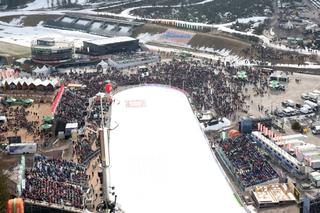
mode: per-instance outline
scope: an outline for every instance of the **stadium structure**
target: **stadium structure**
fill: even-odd
[[[69,42],[61,41],[57,41],[52,38],[43,38],[32,41],[31,47],[32,61],[39,64],[57,65],[72,61],[73,59],[74,51],[74,47],[73,43]]]
[[[112,165],[104,175],[104,189],[110,188],[110,184],[116,187],[118,202],[122,210],[130,212],[190,212],[246,212],[246,207],[242,205],[217,159],[193,112],[187,96],[185,92],[168,86],[158,85],[145,85],[120,91],[113,96],[113,103],[111,109],[111,119],[109,126],[107,146],[103,149],[110,153],[110,164]]]
[[[49,20],[44,23],[44,26],[54,28],[79,31],[97,35],[109,37],[118,36],[131,36],[135,28],[136,28],[144,24],[139,22],[123,20],[94,16],[85,14],[77,13],[68,13],[54,20]]]
[[[123,52],[134,51],[138,49],[139,49],[139,40],[131,37],[121,36],[118,37],[108,38],[97,40],[83,41],[84,44],[81,52],[87,54],[96,56],[110,54],[119,52]]]

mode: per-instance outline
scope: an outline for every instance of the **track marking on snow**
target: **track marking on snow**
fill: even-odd
[[[139,108],[146,107],[146,103],[145,100],[126,100],[125,103],[126,103],[126,107],[129,108]]]

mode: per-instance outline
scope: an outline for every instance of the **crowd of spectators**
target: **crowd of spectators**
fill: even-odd
[[[78,164],[69,161],[56,159],[50,159],[44,156],[35,156],[34,160],[34,164],[33,168],[29,171],[29,175],[30,174],[36,173],[38,177],[48,178],[54,181],[63,182],[67,182],[71,184],[84,185],[86,184],[87,180],[87,176],[85,172],[85,168],[82,166]]]
[[[77,160],[78,163],[82,164],[84,163],[94,155],[95,151],[93,151],[92,147],[92,143],[90,142],[94,142],[85,138],[81,138],[83,139],[78,139],[77,142],[74,142],[73,151],[73,155],[76,156]]]
[[[135,72],[129,74],[116,70],[110,70],[106,73],[98,72],[71,72],[67,74],[57,74],[67,82],[76,82],[85,85],[82,89],[69,91],[64,94],[61,102],[58,108],[58,117],[64,118],[69,122],[77,121],[82,127],[84,124],[85,115],[90,114],[87,107],[88,103],[88,99],[94,96],[99,92],[103,92],[107,80],[112,80],[114,89],[118,86],[129,86],[149,83],[170,85],[177,88],[184,90],[189,94],[197,110],[215,110],[218,116],[225,116],[230,117],[244,109],[245,101],[249,96],[245,94],[246,89],[245,86],[249,84],[252,85],[257,94],[262,95],[268,92],[268,73],[262,72],[254,68],[250,68],[246,67],[236,68],[220,62],[214,63],[208,60],[184,60],[176,59],[168,62],[158,63],[149,67],[148,75],[142,77],[141,73]],[[244,70],[247,74],[247,79],[244,81],[234,77],[239,70]]]
[[[256,146],[248,136],[244,135],[236,138],[235,139],[229,138],[225,140],[218,140],[219,145],[228,159],[231,163],[233,168],[235,169],[236,175],[239,179],[241,185],[245,188],[266,182],[278,178],[278,174],[276,172],[271,166],[263,155],[259,151]]]
[[[11,131],[14,135],[18,135],[18,132],[23,129],[26,130],[27,135],[32,135],[36,137],[40,136],[41,132],[39,128],[39,116],[37,112],[33,112],[27,108],[23,106],[13,106],[9,107],[5,105],[1,105],[0,108],[0,115],[5,116],[6,120],[6,122],[1,122],[0,125],[0,141],[5,141],[5,135],[9,132]],[[27,119],[29,115],[35,118],[34,120]],[[35,107],[34,105],[31,107]]]
[[[43,201],[47,202],[51,204],[57,204],[66,206],[70,206],[78,208],[84,208],[83,195],[84,193],[83,188],[87,183],[87,176],[85,170],[85,168],[75,163],[63,160],[53,159],[49,159],[44,156],[37,155],[34,159],[34,166],[30,169],[26,170],[25,177],[26,181],[22,196],[26,198],[38,201]]]

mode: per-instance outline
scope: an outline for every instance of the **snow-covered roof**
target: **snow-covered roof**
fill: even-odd
[[[121,91],[114,96],[118,103],[112,105],[111,124],[115,124],[110,133],[110,174],[113,186],[116,186],[118,198],[117,202],[125,212],[155,213],[172,212],[192,213],[197,212],[205,213],[220,212],[231,212],[236,213],[245,211],[235,198],[234,193],[229,184],[228,179],[210,147],[208,140],[201,129],[185,94],[172,88],[161,86],[143,86]],[[131,108],[129,103],[139,101],[145,103]]]
[[[115,37],[102,39],[98,39],[86,41],[87,43],[91,43],[97,45],[104,45],[116,43],[132,41],[137,40],[134,38],[125,36],[121,36],[119,37]]]

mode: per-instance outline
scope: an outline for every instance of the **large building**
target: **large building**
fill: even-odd
[[[120,19],[115,19],[107,17],[96,16],[78,13],[68,13],[54,20],[49,20],[44,23],[44,26],[54,28],[79,31],[97,35],[109,37],[118,36],[131,36],[134,30],[144,24],[141,22],[131,21]]]
[[[95,40],[83,41],[84,45],[82,51],[87,54],[96,56],[100,55],[113,54],[111,53],[123,52],[134,51],[138,49],[139,49],[139,40],[131,37],[121,36],[122,37],[104,38],[106,39]]]
[[[68,42],[60,41],[56,41],[52,38],[42,38],[33,41],[31,47],[32,61],[36,63],[42,64],[55,65],[64,63],[69,62],[73,59],[74,50],[74,46],[72,43]]]

